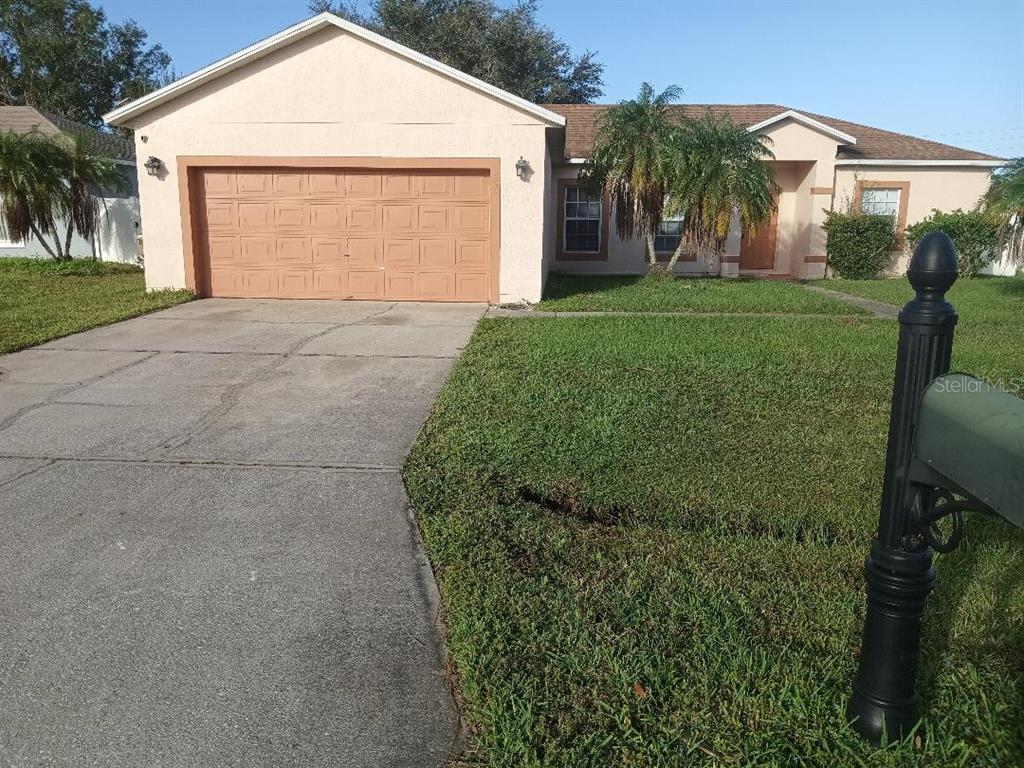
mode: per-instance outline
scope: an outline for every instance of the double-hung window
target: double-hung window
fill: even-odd
[[[660,223],[655,236],[655,251],[658,253],[673,253],[678,246],[682,235],[683,213],[677,214],[665,217]]]
[[[861,193],[861,213],[871,215],[886,215],[899,218],[901,188],[862,188]]]
[[[567,253],[596,253],[600,251],[602,203],[599,197],[592,197],[579,187],[565,186],[564,213],[563,250]]]

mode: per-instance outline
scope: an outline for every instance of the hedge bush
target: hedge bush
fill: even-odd
[[[950,236],[956,247],[959,258],[959,271],[962,276],[969,277],[975,276],[997,255],[999,248],[999,221],[990,215],[976,211],[964,211],[960,209],[945,213],[933,208],[932,215],[907,228],[906,233],[912,247],[925,235],[933,231],[941,231]]]
[[[891,250],[896,242],[895,221],[893,216],[860,214],[849,214],[826,210],[826,221],[822,227],[827,234],[827,251],[828,263],[839,277],[854,279],[868,279],[876,276],[891,262]]]

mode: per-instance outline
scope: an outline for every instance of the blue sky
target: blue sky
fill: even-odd
[[[539,18],[577,50],[595,49],[606,66],[604,102],[612,102],[634,95],[643,79],[661,87],[673,82],[685,90],[684,101],[699,103],[776,103],[1005,156],[1024,156],[1024,0],[897,2],[832,2],[682,2],[670,0],[540,0]],[[178,73],[185,74],[306,17],[306,0],[99,0],[112,19],[134,18],[172,55]]]

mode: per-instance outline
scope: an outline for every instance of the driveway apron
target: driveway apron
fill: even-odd
[[[447,682],[434,581],[401,485],[400,466],[484,306],[222,299],[198,301],[0,357],[0,766],[441,766],[458,748],[458,719]]]

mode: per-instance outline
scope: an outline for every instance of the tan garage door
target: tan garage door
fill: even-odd
[[[204,169],[198,173],[201,217],[199,241],[205,245],[199,262],[205,273],[201,289],[207,296],[234,297],[383,299],[433,301],[487,301],[491,292],[494,213],[488,171],[428,170],[288,169]]]

